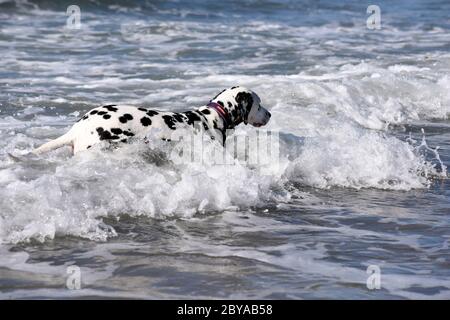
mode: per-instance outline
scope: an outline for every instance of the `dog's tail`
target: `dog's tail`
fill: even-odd
[[[69,130],[69,132],[58,138],[48,142],[37,148],[32,151],[32,153],[37,155],[56,149],[66,145],[70,145],[74,142],[73,141]]]

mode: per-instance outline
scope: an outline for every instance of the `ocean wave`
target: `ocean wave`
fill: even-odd
[[[174,217],[190,218],[198,214],[211,214],[215,212],[255,210],[285,203],[302,191],[295,186],[322,188],[344,187],[353,188],[374,188],[394,190],[409,190],[413,188],[427,188],[432,178],[446,176],[446,167],[440,167],[424,157],[423,148],[430,150],[425,141],[415,144],[349,125],[342,125],[318,136],[304,138],[290,134],[280,134],[281,144],[279,158],[274,162],[267,162],[260,167],[246,163],[241,155],[230,165],[216,164],[212,161],[180,163],[173,162],[173,154],[165,144],[156,143],[151,146],[139,142],[114,150],[104,150],[101,146],[71,157],[69,149],[62,149],[40,158],[25,156],[37,140],[24,134],[16,134],[8,138],[3,150],[12,152],[22,159],[17,162],[4,152],[0,159],[0,206],[2,210],[0,217],[0,238],[2,242],[11,243],[34,240],[42,241],[59,236],[69,235],[103,241],[116,235],[115,230],[102,221],[106,217],[120,219],[121,215],[144,216],[159,219]],[[48,129],[28,129],[36,135],[47,135]]]
[[[157,104],[166,110],[175,110],[178,105],[200,106],[216,88],[242,83],[259,93],[265,106],[269,106],[273,115],[268,130],[280,133],[281,145],[279,161],[258,169],[239,160],[232,167],[202,163],[181,165],[155,163],[155,157],[148,154],[148,146],[136,143],[114,151],[93,150],[71,157],[68,150],[59,150],[43,157],[14,162],[7,153],[22,157],[36,146],[65,132],[81,113],[92,106],[90,100],[81,97],[81,109],[70,96],[59,101],[46,95],[27,97],[0,118],[1,149],[0,158],[0,240],[6,244],[33,240],[44,241],[59,236],[74,236],[103,241],[116,235],[116,231],[102,220],[106,218],[120,219],[122,215],[143,216],[159,219],[174,217],[190,218],[196,215],[233,210],[254,210],[287,203],[299,193],[305,195],[304,188],[330,189],[335,188],[403,190],[429,187],[434,179],[446,178],[446,170],[435,147],[431,148],[423,141],[392,136],[389,126],[406,124],[429,119],[448,119],[450,104],[445,62],[442,58],[439,72],[429,66],[413,66],[397,63],[386,66],[365,62],[339,66],[317,75],[305,72],[294,75],[255,76],[245,75],[196,76],[187,84],[183,78],[164,80],[108,78],[82,83],[79,79],[57,77],[58,86],[80,87],[87,86],[94,90],[96,99],[101,99],[103,89],[112,87],[121,90],[152,88],[145,97],[128,98],[122,102],[148,106]],[[255,128],[238,127],[237,135],[252,132]],[[55,115],[55,109],[62,113]]]

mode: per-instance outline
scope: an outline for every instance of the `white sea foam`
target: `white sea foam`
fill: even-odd
[[[243,210],[288,201],[294,192],[287,187],[291,183],[321,188],[340,186],[354,188],[375,188],[403,190],[427,187],[430,177],[439,174],[437,169],[423,158],[415,148],[406,142],[378,133],[356,128],[349,124],[329,129],[317,136],[301,139],[292,135],[283,138],[279,163],[273,163],[265,168],[248,167],[244,162],[224,166],[206,162],[173,164],[161,158],[160,152],[171,158],[164,145],[157,144],[154,151],[149,151],[147,145],[139,143],[128,145],[112,152],[98,148],[71,157],[68,149],[63,149],[41,158],[24,158],[19,162],[14,162],[5,153],[2,157],[0,175],[1,198],[0,235],[2,242],[13,243],[35,239],[40,241],[60,235],[74,235],[96,240],[104,240],[116,234],[113,229],[102,223],[102,217],[117,217],[123,214],[138,215],[160,218],[171,216],[188,217],[198,214],[227,210]],[[30,149],[35,140],[23,134],[11,135],[4,150],[18,154],[25,153],[14,148]],[[48,128],[41,132],[48,134]]]
[[[144,147],[139,144],[104,153],[97,149],[71,158],[67,150],[61,150],[41,158],[15,163],[5,153],[23,155],[39,144],[66,131],[74,116],[46,116],[43,108],[29,108],[15,117],[7,116],[2,118],[2,146],[0,177],[1,195],[0,235],[2,242],[18,242],[33,239],[42,240],[60,235],[74,235],[103,241],[116,232],[101,222],[102,218],[125,214],[158,217],[176,216],[189,217],[197,213],[227,210],[241,210],[290,200],[293,191],[286,186],[292,183],[319,188],[341,187],[404,190],[428,187],[431,178],[447,174],[431,159],[425,159],[419,147],[391,136],[386,131],[388,124],[400,124],[427,118],[447,118],[449,111],[448,76],[439,74],[432,76],[432,71],[395,65],[386,68],[363,62],[354,65],[349,64],[319,76],[303,74],[286,76],[246,76],[224,75],[220,77],[196,77],[186,86],[181,78],[161,82],[128,80],[115,78],[90,81],[89,86],[100,88],[107,86],[153,86],[146,98],[130,99],[137,105],[159,104],[168,109],[176,109],[172,101],[184,101],[181,105],[201,105],[214,91],[210,88],[243,83],[259,93],[265,106],[270,107],[273,117],[267,129],[281,131],[282,146],[279,164],[263,173],[242,163],[227,167],[199,164],[172,166],[168,164],[160,166],[142,155]],[[241,134],[255,129],[239,126],[237,133]],[[58,129],[53,125],[66,125]],[[20,120],[22,116],[32,120]]]

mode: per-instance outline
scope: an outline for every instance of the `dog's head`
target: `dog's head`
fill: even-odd
[[[231,121],[235,126],[242,122],[246,124],[248,123],[256,127],[259,127],[267,124],[271,116],[270,112],[260,105],[261,100],[257,94],[247,88],[239,86],[237,86],[224,90],[210,101],[220,104],[226,111]]]

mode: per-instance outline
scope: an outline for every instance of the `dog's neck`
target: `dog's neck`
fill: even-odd
[[[227,136],[227,130],[232,130],[243,121],[242,117],[240,116],[240,112],[236,111],[232,103],[227,103],[227,108],[222,101],[211,101],[211,102],[197,110],[202,117],[208,124],[209,129],[217,131],[219,137],[218,138],[222,139],[222,144],[225,145],[225,141]]]
[[[244,117],[242,109],[242,106],[237,103],[234,99],[227,100],[221,99],[213,99],[207,106],[212,109],[213,109],[218,113],[220,117],[225,117],[225,121],[224,125],[227,127],[224,129],[232,129],[237,126],[244,121]]]
[[[207,104],[207,108],[214,110],[222,121],[221,129],[225,130],[229,129],[233,129],[235,126],[232,119],[230,115],[227,111],[223,106],[216,102],[211,102]]]

